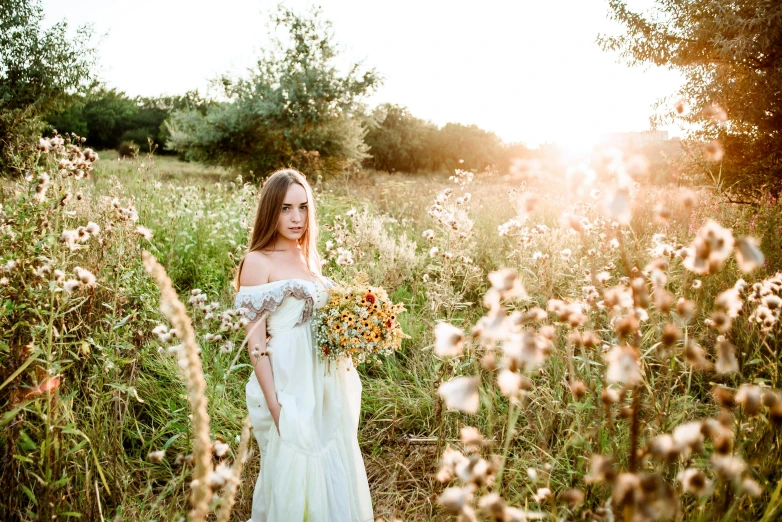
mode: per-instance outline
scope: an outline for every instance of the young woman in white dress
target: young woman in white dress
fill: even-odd
[[[247,345],[254,371],[246,386],[246,401],[261,454],[261,471],[254,490],[251,522],[364,522],[374,520],[365,468],[357,440],[357,433],[361,396],[361,383],[350,359],[330,367],[322,361],[315,347],[310,323],[313,312],[327,302],[326,290],[335,283],[321,274],[320,256],[317,251],[317,229],[315,205],[310,186],[303,175],[291,168],[276,172],[268,178],[262,188],[248,252],[239,265],[235,306],[248,309]]]

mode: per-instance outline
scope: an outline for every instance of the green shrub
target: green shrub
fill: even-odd
[[[284,29],[288,43],[272,35],[274,48],[259,59],[256,68],[245,78],[235,79],[223,78],[222,85],[227,102],[212,105],[203,113],[195,109],[175,111],[168,120],[170,136],[167,146],[184,154],[185,158],[209,164],[244,168],[262,176],[277,168],[288,165],[299,151],[317,151],[330,172],[367,157],[360,101],[380,83],[374,69],[360,74],[356,65],[347,75],[340,75],[335,65],[337,53],[330,24],[321,20],[319,10],[315,10],[308,16],[301,16],[281,6],[272,18],[273,25]]]
[[[5,174],[18,166],[22,171],[29,165],[22,159],[34,150],[32,146],[41,134],[42,126],[41,117],[64,104],[72,91],[83,88],[92,80],[95,60],[95,50],[91,45],[91,31],[85,27],[78,28],[74,36],[70,36],[67,22],[58,22],[46,30],[42,25],[43,11],[38,0],[5,0],[0,11],[0,118],[0,166]]]

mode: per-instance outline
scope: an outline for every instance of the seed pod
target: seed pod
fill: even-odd
[[[721,386],[715,386],[712,392],[714,396],[716,401],[724,408],[728,409],[732,409],[735,405],[735,400],[734,396],[732,392],[726,388]]]
[[[675,324],[671,323],[665,323],[661,340],[664,346],[669,347],[676,343],[679,339],[681,335],[679,329]]]
[[[572,383],[571,387],[571,391],[575,399],[578,400],[582,399],[586,394],[587,389],[585,384],[581,381],[577,380]]]
[[[688,320],[694,315],[695,311],[695,306],[693,302],[683,298],[680,298],[677,302],[676,307],[676,311],[679,316],[687,320]]]

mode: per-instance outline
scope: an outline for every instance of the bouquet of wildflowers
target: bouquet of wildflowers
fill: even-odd
[[[329,302],[317,311],[312,319],[316,344],[322,357],[327,360],[336,360],[346,357],[352,357],[356,364],[374,360],[379,362],[378,356],[392,354],[400,348],[402,339],[410,337],[402,331],[398,318],[399,314],[405,311],[403,304],[393,304],[383,288],[367,285],[367,275],[361,274],[350,283],[333,287],[329,291]]]

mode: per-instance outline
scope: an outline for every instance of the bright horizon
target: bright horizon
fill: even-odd
[[[603,52],[595,42],[598,33],[614,33],[620,28],[609,19],[605,0],[554,0],[544,3],[489,0],[478,3],[399,0],[391,9],[355,0],[327,0],[320,2],[324,18],[330,20],[342,52],[341,64],[362,60],[367,67],[375,67],[386,81],[367,101],[371,107],[387,102],[405,106],[417,117],[442,125],[448,122],[473,124],[495,133],[507,142],[522,142],[532,147],[554,142],[574,152],[585,152],[606,133],[648,130],[654,101],[674,93],[681,80],[677,73],[655,68],[627,68],[614,54]],[[238,0],[222,0],[219,9],[204,8],[192,2],[135,0],[60,2],[42,0],[47,23],[67,19],[71,27],[92,23],[99,40],[99,76],[107,85],[135,97],[180,94],[196,88],[204,94],[209,81],[221,74],[242,75],[254,62],[267,39],[265,21],[278,2]],[[302,0],[289,0],[283,3],[301,12],[312,4]],[[662,127],[674,136],[680,133],[677,128]],[[644,5],[649,1],[635,1],[631,6]]]

